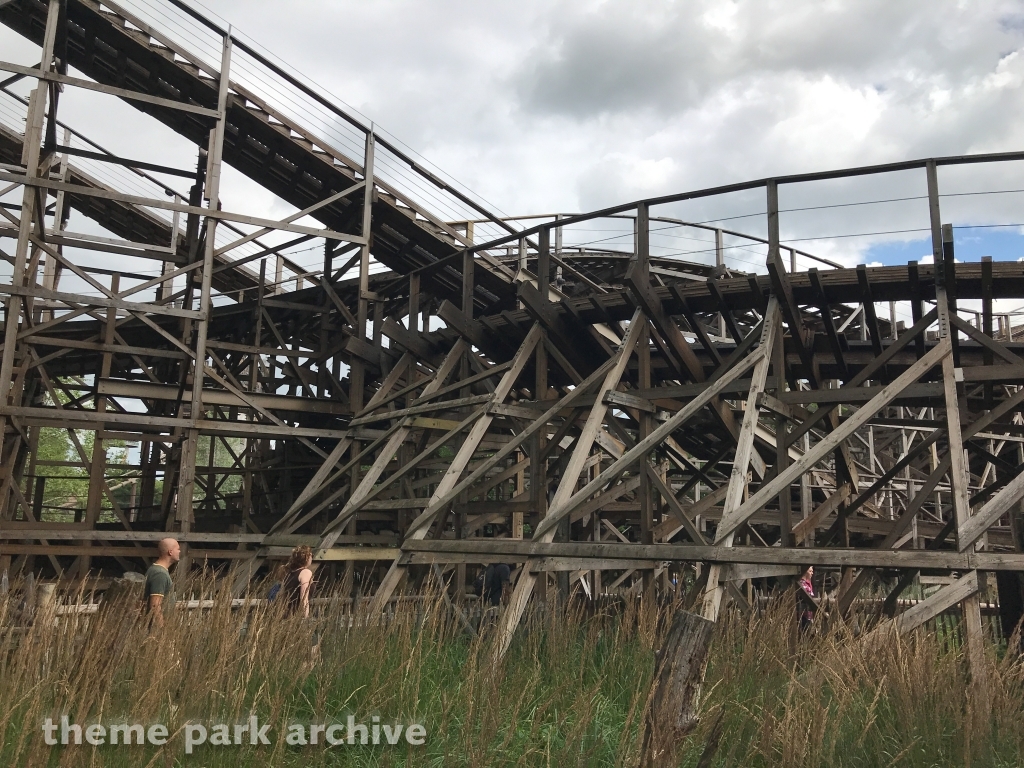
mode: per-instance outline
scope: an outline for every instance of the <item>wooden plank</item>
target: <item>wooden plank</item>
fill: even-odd
[[[836,511],[843,502],[851,495],[852,489],[849,483],[845,483],[835,491],[807,517],[795,524],[792,531],[796,544],[800,544],[813,537],[816,530],[823,520]]]
[[[449,496],[459,481],[474,454],[479,448],[494,418],[485,407],[481,416],[476,421],[432,494],[429,507],[407,528],[405,540],[418,540],[426,536],[435,516],[444,508],[440,501]],[[508,396],[537,348],[543,344],[544,332],[539,323],[534,323],[513,359],[513,363],[497,384],[491,398],[491,403],[500,403]],[[396,556],[375,594],[370,612],[381,611],[405,575],[405,567]]]
[[[470,433],[459,449],[431,497],[431,508],[456,485],[491,424],[493,417],[485,412],[473,426]],[[539,324],[534,324],[516,355],[512,365],[502,377],[493,394],[488,396],[491,403],[500,403],[506,398],[528,362],[534,350],[543,339],[543,332]],[[417,527],[410,526],[407,536],[418,536],[421,532],[425,533],[424,525],[421,521]]]
[[[365,238],[328,229],[320,229],[292,224],[285,224],[274,220],[171,202],[161,199],[123,194],[108,190],[0,171],[0,181],[11,181],[20,183],[30,187],[64,192],[89,198],[105,199],[137,206],[156,208],[215,219],[271,228],[277,230],[354,243],[363,243]]]
[[[350,409],[343,403],[331,400],[271,394],[245,392],[246,398],[260,408],[296,412],[325,413],[335,415],[348,415]],[[96,393],[103,395],[151,400],[177,401],[178,397],[178,386],[117,379],[100,379],[97,383]],[[229,391],[203,388],[203,402],[208,404],[244,407],[249,406],[245,399]],[[109,351],[118,353],[122,350],[114,344]]]
[[[360,504],[368,500],[378,480],[410,433],[412,427],[402,424],[391,436],[372,465],[362,477],[357,487],[352,491],[348,500],[338,515],[325,529],[321,544],[317,549],[318,556],[331,546],[341,534],[342,528]],[[430,382],[425,386],[425,391],[433,391],[441,387],[454,370],[468,347],[461,338],[452,348]]]
[[[450,491],[430,506],[439,508],[451,502],[461,493],[467,490],[495,466],[516,450],[527,440],[542,429],[546,429],[551,421],[562,411],[573,406],[601,381],[603,377],[614,363],[614,359],[609,359],[591,375],[572,391],[539,416],[532,409],[528,412],[533,421],[492,456],[486,460]],[[501,413],[510,406],[494,404],[488,407],[488,411]],[[436,512],[428,508],[414,524],[422,524],[426,519],[426,515]]]
[[[61,302],[74,309],[78,305],[106,308],[113,308],[129,311],[201,320],[206,316],[204,311],[186,310],[154,303],[129,302],[118,298],[108,298],[104,296],[90,296],[51,290],[39,286],[25,287],[14,285],[0,285],[0,294],[23,296]]]
[[[644,468],[651,482],[665,501],[674,517],[685,529],[695,543],[705,544],[706,540],[701,533],[695,526],[690,518],[694,511],[684,509],[672,491],[666,484],[656,469],[648,463],[645,462]],[[708,499],[713,498],[714,494],[704,498]],[[711,505],[715,502],[707,502]]]
[[[603,493],[597,495],[589,502],[573,513],[571,517],[571,522],[577,522],[589,514],[594,514],[625,494],[634,492],[640,486],[640,477],[636,476],[614,486]]]
[[[958,528],[958,549],[962,552],[967,551],[983,536],[985,532],[1003,516],[1008,513],[1012,506],[1024,496],[1024,472],[1020,473],[973,515]]]
[[[486,370],[455,382],[440,389],[435,392],[418,397],[412,401],[412,405],[417,405],[440,397],[462,388],[481,382],[503,373],[511,367],[514,361],[508,361],[508,362],[488,367]]]
[[[942,588],[896,617],[895,622],[895,629],[900,634],[906,634],[936,617],[958,603],[978,593],[979,589],[979,576],[977,571],[972,571],[951,584]]]
[[[288,216],[280,221],[284,224],[289,224],[341,199],[365,187],[366,182],[363,180],[358,182],[342,191],[333,194],[302,210]],[[272,232],[273,228],[266,227],[235,240],[224,246],[215,249],[214,256],[219,256],[244,244]]]
[[[893,524],[878,548],[898,548],[904,532],[912,525],[920,509],[929,498],[950,467],[950,457],[947,455],[926,479],[922,487],[916,491],[914,497]],[[845,616],[859,592],[867,582],[871,573],[870,569],[862,569],[855,579],[840,596],[838,607],[841,614]]]
[[[383,411],[379,413],[374,413],[352,420],[349,425],[353,427],[401,418],[424,413],[455,410],[487,402],[492,399],[492,395],[484,394],[444,401],[423,404],[393,411]]]
[[[352,443],[352,438],[345,438],[338,442],[283,516],[272,526],[271,532],[279,530],[297,515],[303,505],[320,491],[327,478],[334,470],[344,455],[349,449]]]
[[[834,358],[844,380],[849,378],[845,352],[845,337],[840,337],[836,329],[830,304],[828,300],[817,268],[811,268],[808,272],[810,283],[818,297],[818,304],[821,317]]]
[[[723,566],[720,577],[722,581],[744,581],[748,579],[769,578],[776,578],[786,576],[799,576],[801,566],[787,565],[758,565],[735,563]]]
[[[924,356],[924,331],[937,319],[937,310],[933,309],[918,321],[894,343],[890,344],[882,354],[875,358],[840,389],[858,387],[871,378],[907,346],[916,339],[920,339],[921,358]],[[826,419],[835,407],[831,406],[827,408],[820,408],[807,420],[796,426],[789,434],[788,443],[792,445],[805,434]]]
[[[983,347],[1001,358],[1009,364],[1018,368],[1024,365],[1024,360],[1007,348],[987,335],[979,331],[973,326],[955,314],[949,314],[949,322],[953,327],[963,332],[970,338],[977,342]]]
[[[11,63],[0,61],[0,70],[76,87],[116,96],[129,101],[138,101],[213,118],[219,118],[219,111],[185,102],[158,97],[136,91],[110,86],[93,81],[69,76],[43,69],[26,67]]]
[[[333,547],[319,554],[317,559],[323,561],[381,561],[392,560],[398,557],[400,553],[399,548],[381,547]]]
[[[960,571],[1024,570],[1024,553],[957,552],[944,550],[885,550],[872,548],[736,547],[688,544],[659,544],[645,545],[637,543],[575,541],[569,542],[542,542],[507,539],[470,538],[461,540],[407,540],[402,543],[403,552],[430,552],[457,555],[487,555],[533,557],[573,557],[604,558],[611,562],[623,559],[663,562],[743,563],[769,565],[809,565],[828,567],[860,567]]]
[[[758,397],[764,390],[780,324],[780,303],[774,294],[770,299],[762,324],[762,333],[758,349],[762,356],[753,371],[751,378],[752,383],[746,402],[746,407],[728,484],[722,517],[716,535],[715,543],[727,547],[733,546],[733,533],[721,534],[721,529],[724,522],[735,516],[747,491],[748,483],[747,479],[754,442],[754,438],[759,418]],[[714,564],[709,570],[703,598],[702,615],[712,621],[717,620],[724,589],[720,581],[720,567]],[[778,491],[785,490],[788,494],[789,483],[780,484]],[[799,335],[799,328],[791,328],[792,333]]]
[[[878,356],[882,354],[882,338],[875,310],[873,297],[870,282],[867,275],[866,265],[858,265],[857,270],[858,282],[860,286],[864,313],[864,321],[867,326],[874,354]]]
[[[714,491],[688,507],[681,507],[681,511],[689,518],[699,515],[706,515],[718,504],[724,500],[728,489],[728,484],[724,484]],[[657,526],[654,531],[655,538],[665,542],[685,526],[677,521],[678,515],[674,514],[673,518],[667,519]]]
[[[180,351],[128,346],[128,345],[81,341],[64,337],[54,337],[28,336],[28,343],[33,346],[77,349],[126,355],[134,355],[142,357],[156,357],[170,359],[182,360],[191,357]],[[175,400],[177,388],[173,387],[175,391]]]

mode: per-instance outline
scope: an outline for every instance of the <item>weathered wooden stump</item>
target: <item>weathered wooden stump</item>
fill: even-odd
[[[700,702],[699,698],[714,622],[689,612],[679,611],[675,616],[657,660],[645,727],[641,763],[647,766],[673,765],[678,745],[697,725]]]

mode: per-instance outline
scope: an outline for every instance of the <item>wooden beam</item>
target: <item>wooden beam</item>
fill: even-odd
[[[919,602],[896,617],[894,627],[899,634],[906,634],[921,626],[958,603],[978,593],[980,586],[978,571],[972,571],[951,584],[941,588],[932,595]]]
[[[754,438],[759,418],[758,398],[765,388],[768,371],[772,363],[774,347],[780,334],[780,301],[773,295],[770,299],[763,321],[762,333],[758,349],[761,356],[752,374],[750,390],[747,399],[743,422],[734,458],[721,520],[715,542],[725,547],[732,547],[734,537],[730,534],[724,535],[720,534],[723,523],[735,514],[747,492],[750,459],[754,449]],[[724,589],[720,581],[720,567],[714,564],[709,571],[703,599],[702,615],[712,621],[717,620]],[[788,489],[789,483],[780,486],[778,490]]]

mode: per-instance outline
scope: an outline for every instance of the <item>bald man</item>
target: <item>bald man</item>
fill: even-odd
[[[144,596],[144,610],[151,614],[156,625],[162,627],[164,622],[163,610],[165,597],[169,603],[173,600],[172,581],[169,572],[170,567],[177,563],[180,558],[180,545],[174,538],[164,538],[157,543],[158,558],[149,568],[146,574]]]

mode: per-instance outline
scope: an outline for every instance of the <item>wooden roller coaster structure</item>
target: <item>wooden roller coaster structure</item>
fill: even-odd
[[[176,0],[0,0],[0,22],[42,47],[38,65],[0,62],[0,199],[0,245],[11,274],[0,286],[4,307],[0,394],[0,571],[73,579],[143,567],[159,538],[173,534],[183,543],[184,564],[229,565],[239,591],[267,561],[309,543],[332,574],[359,574],[376,611],[434,565],[453,575],[451,589],[464,595],[471,567],[499,561],[522,565],[502,621],[504,648],[538,584],[598,593],[625,585],[658,590],[681,564],[695,564],[704,615],[715,618],[726,594],[743,605],[745,580],[794,577],[806,564],[836,569],[841,611],[879,574],[899,578],[889,608],[920,571],[956,577],[896,619],[903,633],[960,603],[972,656],[983,652],[979,599],[986,573],[996,573],[1006,610],[1020,610],[1021,535],[1017,525],[1024,486],[1024,356],[1011,319],[992,311],[996,299],[1024,299],[1024,265],[1014,262],[954,263],[952,229],[940,217],[939,170],[947,165],[1021,161],[1024,153],[948,157],[753,181],[634,202],[585,214],[506,220],[248,43]],[[849,269],[779,243],[779,187],[897,171],[919,173],[929,206],[933,264]],[[128,158],[104,149],[58,119],[58,101],[67,88],[125,101],[196,146],[194,171]],[[672,203],[763,189],[767,206],[767,238],[657,215]],[[221,174],[227,163],[297,211],[280,221],[232,211],[221,204]],[[652,255],[651,232],[662,226],[698,228],[709,235],[714,265]],[[563,233],[600,222],[630,228],[631,248],[562,247]],[[761,246],[768,272],[742,272],[727,266],[725,238]],[[47,504],[47,480],[69,465],[80,471],[83,494],[62,505]],[[74,449],[69,461],[39,454],[45,430],[65,431]],[[304,242],[322,251],[322,267],[304,268],[288,255]],[[71,211],[97,223],[109,237],[68,230]],[[912,320],[896,322],[895,304],[910,306]],[[181,192],[161,179],[169,175],[189,180]],[[11,89],[19,80],[35,84],[25,97]]]

